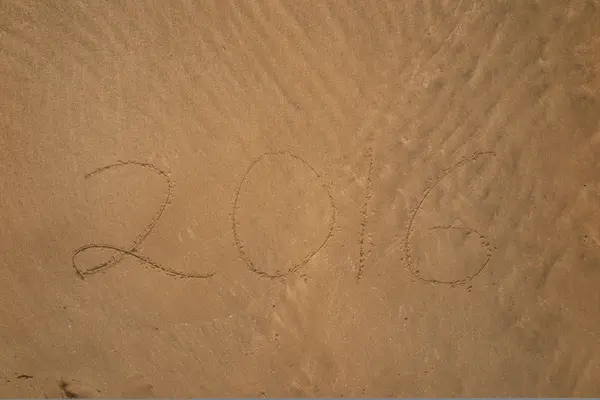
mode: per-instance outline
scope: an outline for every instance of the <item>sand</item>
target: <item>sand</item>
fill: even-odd
[[[595,396],[600,395],[600,69],[600,2],[593,0],[241,1],[0,0],[0,396],[56,397],[217,396]]]

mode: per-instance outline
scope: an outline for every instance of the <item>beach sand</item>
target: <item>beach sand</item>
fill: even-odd
[[[183,0],[122,2],[112,0],[0,1],[0,397],[371,396],[599,396],[600,383],[600,2],[591,0],[539,1],[422,0],[392,1]]]

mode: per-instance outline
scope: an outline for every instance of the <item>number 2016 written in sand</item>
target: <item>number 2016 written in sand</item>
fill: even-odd
[[[244,172],[234,194],[231,224],[234,242],[241,259],[252,272],[262,277],[273,278],[282,278],[293,274],[311,259],[318,251],[322,249],[333,234],[336,220],[337,210],[329,188],[320,174],[303,158],[285,151],[268,152],[255,159]],[[239,203],[240,192],[250,171],[259,163],[270,157],[284,157],[300,163],[312,174],[316,177],[325,191],[330,202],[331,212],[327,234],[323,241],[305,255],[300,261],[284,271],[269,273],[261,269],[248,255],[237,229],[239,225],[237,214]],[[139,248],[153,230],[165,211],[173,195],[173,183],[166,172],[149,163],[134,161],[121,161],[99,168],[85,175],[84,179],[90,179],[109,170],[128,168],[138,168],[157,175],[165,181],[167,189],[160,207],[131,245],[127,247],[103,243],[91,243],[80,247],[73,252],[72,265],[78,276],[82,278],[99,273],[117,265],[127,256],[136,258],[149,267],[163,272],[171,276],[189,279],[207,279],[213,277],[215,272],[197,274],[179,271],[162,265],[139,252]],[[490,261],[492,252],[490,243],[485,236],[478,231],[469,227],[459,226],[436,226],[431,229],[457,230],[478,236],[487,253],[483,263],[472,273],[459,279],[449,280],[422,277],[414,266],[412,259],[412,248],[410,240],[414,230],[415,219],[432,190],[452,172],[481,157],[496,155],[493,151],[478,152],[464,158],[442,171],[436,180],[426,188],[415,208],[409,215],[401,245],[404,262],[409,273],[419,281],[436,284],[465,284],[478,275]],[[361,211],[361,225],[359,233],[359,257],[356,275],[357,281],[361,279],[364,271],[367,255],[365,251],[365,238],[368,214],[368,204],[371,197],[371,180],[374,158],[372,149],[368,149],[369,165],[364,200]],[[114,255],[106,261],[85,270],[78,266],[76,258],[80,254],[93,249],[110,250]]]

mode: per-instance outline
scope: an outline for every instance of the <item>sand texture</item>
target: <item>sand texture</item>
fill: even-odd
[[[600,389],[600,0],[207,0],[127,1],[105,0],[0,0],[0,396],[56,397],[231,396],[599,396]]]

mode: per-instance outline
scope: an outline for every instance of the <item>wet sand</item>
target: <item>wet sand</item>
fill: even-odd
[[[600,392],[600,91],[600,4],[596,1],[432,1],[141,1],[126,5],[111,0],[59,2],[0,0],[0,396],[18,397],[365,396],[597,396]]]

